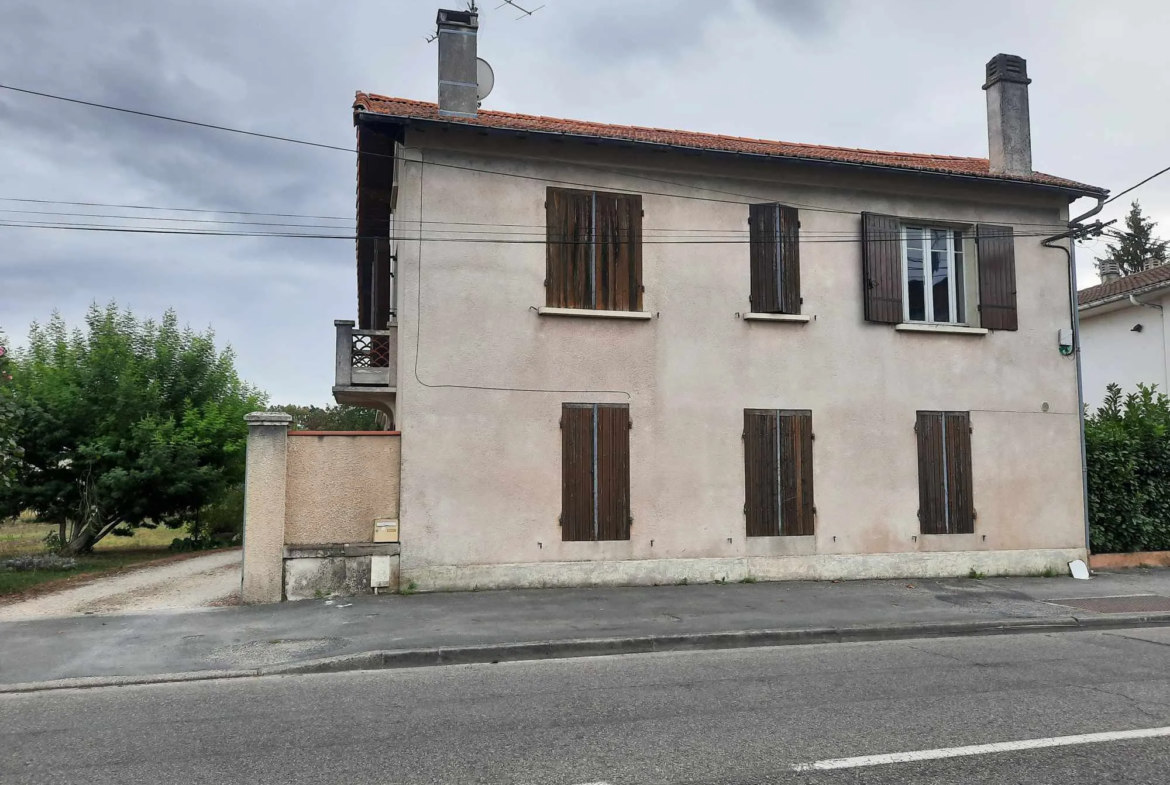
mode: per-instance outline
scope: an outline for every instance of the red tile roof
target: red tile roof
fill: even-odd
[[[1014,181],[1064,188],[1084,193],[1103,194],[1108,190],[1037,172],[1024,178],[990,174],[988,159],[879,151],[782,142],[695,132],[607,124],[485,110],[480,110],[476,118],[440,117],[435,103],[388,97],[357,92],[353,110],[401,118],[442,122],[521,132],[534,132],[607,139],[702,150],[835,162]]]
[[[1170,284],[1170,263],[1152,268],[1078,291],[1078,304],[1083,306],[1148,289]]]

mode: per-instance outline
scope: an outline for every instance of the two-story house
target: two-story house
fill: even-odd
[[[989,158],[879,152],[484,111],[476,99],[476,14],[439,11],[438,104],[359,93],[353,108],[358,140],[358,322],[338,322],[337,401],[383,409],[401,432],[401,578],[424,590],[724,580],[1029,573],[1086,557],[1075,363],[1062,355],[1056,336],[1071,323],[1067,256],[1040,241],[1067,228],[1070,202],[1105,190],[1032,170],[1025,60],[1000,54],[986,64]]]

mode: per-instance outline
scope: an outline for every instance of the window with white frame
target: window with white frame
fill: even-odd
[[[956,229],[924,226],[903,226],[903,317],[905,321],[933,324],[966,324],[968,320],[966,298],[964,231]]]

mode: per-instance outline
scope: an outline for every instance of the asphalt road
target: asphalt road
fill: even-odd
[[[1028,783],[1170,783],[1170,735],[968,755],[905,763],[864,760],[840,770],[800,770],[803,765],[834,759],[1147,729],[1170,734],[1170,629],[1148,629],[648,655],[0,695],[0,782],[6,783],[416,783],[530,783],[543,785],[675,783]]]

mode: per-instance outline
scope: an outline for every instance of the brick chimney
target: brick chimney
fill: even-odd
[[[476,11],[459,11],[440,9],[437,15],[438,71],[438,103],[440,116],[466,117],[475,118],[478,107],[477,84],[477,45],[478,15]]]
[[[1032,173],[1028,87],[1031,81],[1027,76],[1025,59],[1015,55],[997,54],[986,66],[986,82],[982,89],[986,91],[989,145],[990,173],[1014,176],[1026,176]]]

